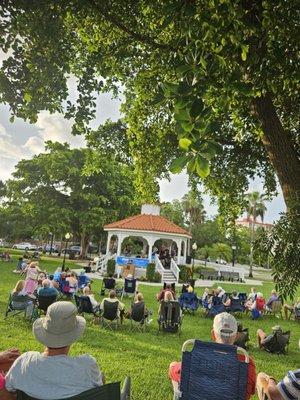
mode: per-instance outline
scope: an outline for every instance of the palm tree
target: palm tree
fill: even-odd
[[[250,260],[249,277],[253,277],[253,248],[255,228],[255,223],[259,215],[263,223],[265,212],[267,209],[264,203],[267,197],[263,194],[261,194],[257,191],[253,191],[255,192],[250,192],[246,194],[245,199],[246,199],[246,203],[247,217],[249,221],[249,225],[251,224],[251,235],[250,256]]]
[[[199,192],[194,189],[189,191],[186,195],[184,195],[182,199],[182,203],[186,219],[188,223],[189,233],[191,233],[193,227],[198,224],[204,222],[206,212],[203,205],[203,200]]]

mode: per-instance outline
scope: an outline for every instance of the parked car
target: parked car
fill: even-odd
[[[62,249],[62,254],[66,253],[67,254],[73,253],[73,254],[77,255],[77,254],[79,255],[81,251],[81,246],[79,245],[73,245],[68,248]]]
[[[14,244],[12,248],[14,249],[27,250],[37,250],[37,246],[33,244],[26,242],[20,242],[22,243]]]
[[[11,244],[9,243],[4,239],[0,239],[0,247],[4,247],[7,248],[11,247]]]
[[[42,249],[42,251],[46,252],[50,252],[51,246],[51,244],[46,244]],[[57,252],[55,253],[59,252],[59,246],[54,244],[52,246],[52,252]]]
[[[227,264],[226,260],[222,259],[217,259],[215,262],[218,264],[222,264],[223,265]]]

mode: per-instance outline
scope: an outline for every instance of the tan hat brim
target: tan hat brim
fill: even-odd
[[[76,316],[76,327],[71,331],[66,333],[58,334],[54,334],[48,331],[44,328],[43,323],[44,318],[40,318],[35,321],[33,325],[33,333],[37,341],[48,347],[53,348],[59,348],[68,346],[75,342],[82,334],[85,330],[86,322],[84,318],[80,316]]]

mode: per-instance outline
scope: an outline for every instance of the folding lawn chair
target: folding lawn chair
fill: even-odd
[[[133,303],[131,306],[130,323],[131,321],[131,330],[135,329],[141,332],[145,331],[148,319],[146,315],[145,314],[145,303],[143,302],[139,302],[137,303]]]
[[[120,382],[111,383],[98,387],[91,389],[80,394],[72,397],[68,398],[68,400],[130,400],[131,382],[130,377],[126,377],[123,384],[122,390],[121,392],[120,386]],[[39,400],[28,395],[21,391],[17,390],[17,400]],[[61,399],[55,399],[58,400],[63,400]]]
[[[83,288],[89,285],[91,281],[89,277],[83,273],[81,273],[78,277],[78,288],[81,292],[83,289]]]
[[[26,317],[28,304],[28,296],[19,295],[13,297],[10,293],[5,313],[5,317],[6,319],[9,315],[12,316],[19,315],[23,314],[24,317]],[[33,306],[32,313],[30,317],[31,318],[32,318],[34,313],[34,308]]]
[[[273,301],[271,305],[271,309],[266,311],[266,314],[273,314],[274,316],[278,316],[278,314],[281,318],[282,314],[282,302],[279,300],[275,301]]]
[[[199,305],[199,301],[195,293],[194,292],[190,293],[186,292],[180,295],[179,301],[181,309],[190,313],[193,313],[198,309]]]
[[[245,306],[243,304],[241,299],[240,298],[236,299],[233,298],[232,297],[230,306],[228,308],[228,312],[234,313],[235,312],[244,312],[245,310]]]
[[[124,287],[122,292],[121,299],[126,295],[130,296],[134,296],[134,295],[136,291],[136,286],[137,280],[135,279],[129,279],[125,278],[124,283]]]
[[[90,298],[87,296],[78,296],[76,295],[74,296],[76,305],[78,310],[78,313],[83,316],[85,312],[86,313],[89,314],[93,314],[94,317],[99,317],[100,315],[100,308],[98,309],[94,309],[91,302]]]
[[[217,296],[213,296],[212,300],[211,307],[208,311],[208,316],[213,317],[217,316],[216,315],[225,311],[225,307],[223,303],[223,299],[222,298]]]
[[[46,314],[47,312],[48,307],[55,302],[56,302],[57,298],[57,296],[39,296],[37,297],[36,308],[39,315],[42,313]]]
[[[188,340],[183,344],[182,351],[182,362],[181,379],[178,392],[174,398],[182,400],[245,400],[248,374],[249,356],[245,350],[232,345],[226,345],[213,342],[204,342],[197,340]],[[244,361],[240,361],[237,352],[242,352]],[[193,344],[193,348],[190,352],[186,349]]]
[[[100,293],[100,295],[103,296],[105,295],[106,290],[111,290],[115,289],[116,284],[116,280],[112,277],[105,277],[107,278],[103,278]]]
[[[159,326],[158,331],[168,332],[172,333],[176,333],[181,334],[182,316],[182,312],[178,301],[161,301],[160,313],[158,319],[158,324]]]
[[[105,299],[103,305],[104,303],[103,309],[100,314],[100,324],[103,328],[107,327],[113,330],[113,326],[115,325],[117,330],[119,326],[120,322],[120,318],[118,314],[118,309],[119,303],[118,301],[114,302],[111,302]]]

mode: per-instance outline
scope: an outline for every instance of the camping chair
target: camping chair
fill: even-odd
[[[144,302],[141,302],[137,303],[133,303],[131,306],[130,320],[131,324],[131,330],[135,329],[141,332],[145,331],[148,320],[148,318],[145,314],[145,304]]]
[[[55,302],[56,302],[57,298],[57,296],[39,296],[37,297],[36,308],[39,315],[42,313],[46,314],[47,312],[48,307]]]
[[[190,293],[186,292],[180,295],[179,301],[182,311],[186,311],[194,314],[194,312],[198,309],[199,305],[199,301],[195,293],[194,292]]]
[[[179,302],[177,301],[161,301],[160,314],[159,313],[158,324],[159,326],[158,331],[169,332],[174,333],[178,332],[179,335],[181,332],[182,318],[182,314]]]
[[[67,399],[70,400],[126,400],[130,400],[131,382],[130,377],[126,377],[123,384],[122,390],[121,392],[120,386],[120,382],[111,383],[98,387],[91,389],[80,394]],[[39,400],[28,395],[21,391],[17,390],[17,400]],[[60,398],[56,400],[61,400]]]
[[[123,291],[122,292],[121,299],[125,296],[123,295],[134,296],[136,289],[136,284],[137,280],[135,279],[129,279],[125,278]]]
[[[262,341],[262,348],[266,351],[273,354],[287,354],[290,341],[290,331],[287,331],[283,333],[274,332],[272,336],[272,339],[265,343],[265,345]]]
[[[215,317],[216,315],[225,311],[225,307],[223,303],[223,299],[222,298],[217,296],[213,296],[212,299],[211,307],[208,311],[208,313],[207,315],[211,317]]]
[[[275,316],[280,315],[281,318],[282,316],[282,302],[279,300],[275,301],[273,301],[271,305],[271,309],[266,311],[266,314],[273,314]]]
[[[91,302],[90,298],[87,296],[78,296],[76,295],[74,296],[76,305],[78,310],[78,313],[83,316],[85,312],[86,313],[89,314],[93,314],[94,317],[99,317],[100,313],[100,309],[94,309]]]
[[[116,327],[116,330],[119,326],[120,320],[120,318],[118,314],[118,309],[119,303],[118,301],[114,302],[111,302],[107,300],[104,300],[103,310],[101,311],[100,316],[100,324],[103,328],[107,327],[113,330],[114,323]]]
[[[17,296],[13,299],[15,304],[13,306],[13,301],[12,294],[10,294],[5,313],[5,317],[6,319],[9,315],[12,316],[23,314],[24,317],[26,317],[26,313],[28,304],[28,297],[23,295]],[[34,312],[34,306],[30,317],[31,318],[33,318]]]
[[[227,345],[211,342],[204,342],[197,340],[188,340],[183,344],[182,351],[182,363],[181,378],[178,395],[180,400],[202,400],[206,399],[213,400],[246,400],[246,384],[248,376],[249,356],[245,350],[232,345]],[[243,355],[244,361],[239,361],[237,353],[239,350]],[[186,350],[190,345],[194,345],[192,351]]]
[[[238,312],[244,312],[245,310],[245,306],[243,304],[241,299],[239,298],[237,299],[231,298],[231,303],[229,307],[228,308],[228,312],[233,312],[231,313]]]
[[[115,279],[110,277],[105,277],[107,278],[103,278],[100,293],[100,295],[103,296],[105,295],[106,290],[111,290],[115,289],[116,284],[116,280]]]
[[[82,291],[84,287],[85,287],[89,285],[91,281],[90,281],[89,277],[84,274],[80,274],[78,277],[78,290]]]

